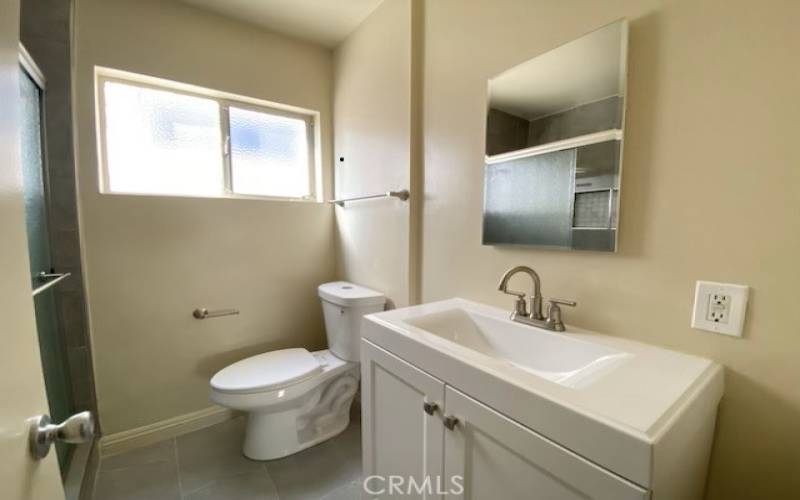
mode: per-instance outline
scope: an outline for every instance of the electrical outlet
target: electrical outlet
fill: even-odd
[[[698,281],[696,287],[693,316],[691,324],[692,328],[733,336],[741,337],[743,328],[749,289],[745,286],[739,285]]]
[[[731,296],[723,293],[714,293],[709,296],[706,312],[706,320],[718,323],[726,324],[729,322],[730,312]]]

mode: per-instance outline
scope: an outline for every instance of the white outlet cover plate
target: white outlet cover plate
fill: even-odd
[[[694,305],[691,326],[693,328],[736,337],[742,336],[749,291],[748,286],[702,281],[697,281],[696,286]],[[727,323],[708,320],[708,311],[713,293],[727,295],[731,297]]]

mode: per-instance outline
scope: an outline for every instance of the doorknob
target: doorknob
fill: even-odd
[[[58,441],[75,444],[87,442],[94,436],[95,425],[93,416],[89,410],[73,415],[59,425],[53,424],[49,415],[40,415],[33,418],[31,422],[29,437],[30,452],[35,459],[42,459],[47,455],[54,441]]]

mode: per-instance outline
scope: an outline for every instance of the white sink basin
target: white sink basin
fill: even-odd
[[[574,387],[581,386],[590,379],[595,381],[601,374],[609,372],[631,354],[603,345],[576,339],[569,336],[487,316],[468,309],[454,308],[443,311],[407,318],[407,323],[448,341],[496,359],[501,359],[525,371],[565,386]]]
[[[630,431],[643,433],[651,439],[658,435],[667,415],[678,408],[675,403],[689,393],[698,380],[713,380],[721,396],[721,368],[709,360],[667,350],[641,343],[567,326],[566,332],[555,332],[510,321],[509,311],[457,298],[373,314],[366,317],[363,332],[364,338],[403,358],[412,359],[419,366],[442,379],[459,380],[463,388],[470,386],[473,393],[496,387],[485,396],[491,399],[509,391],[509,383],[534,398],[540,396],[569,407],[583,415],[607,419]],[[505,401],[513,405],[520,404],[520,396]],[[539,409],[536,418],[542,417]]]

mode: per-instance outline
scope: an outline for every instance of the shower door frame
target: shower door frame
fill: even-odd
[[[44,200],[47,223],[48,223],[47,242],[51,251],[53,247],[52,232],[50,228],[50,196],[52,191],[50,184],[50,174],[48,166],[48,146],[46,128],[47,112],[46,99],[47,87],[45,77],[41,69],[22,43],[19,42],[19,62],[20,68],[34,83],[40,90],[39,100],[40,138],[41,163]],[[66,500],[76,500],[86,497],[85,487],[90,494],[93,484],[85,484],[86,474],[91,464],[92,460],[97,458],[97,435],[92,442],[74,446],[70,454],[69,461],[62,474],[62,482],[65,492]],[[74,396],[70,390],[68,397],[70,404],[74,404]],[[72,376],[68,359],[66,363],[68,376]],[[59,328],[62,333],[60,322],[59,317]],[[66,352],[62,353],[66,359]]]

